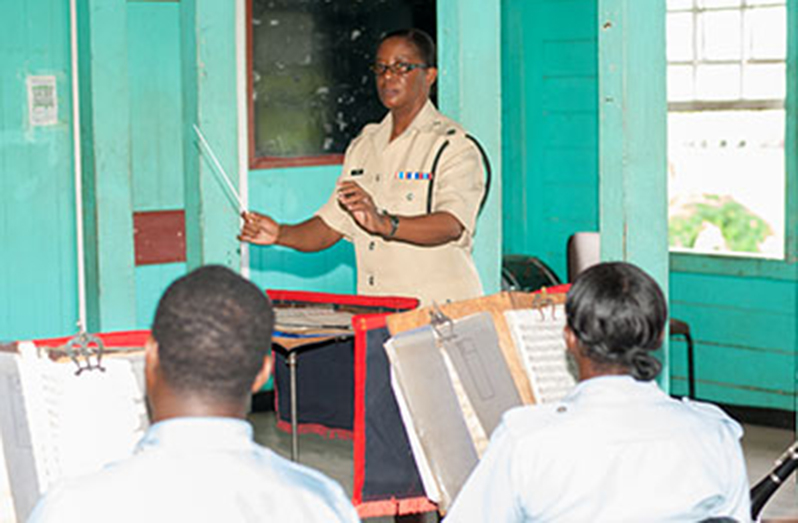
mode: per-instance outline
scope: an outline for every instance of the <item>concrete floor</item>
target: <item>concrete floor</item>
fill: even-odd
[[[351,442],[339,440],[329,440],[316,435],[300,435],[299,444],[299,461],[306,465],[316,468],[338,481],[351,496],[353,481],[352,454]],[[773,463],[795,440],[794,431],[744,424],[745,434],[742,441],[748,469],[749,481],[753,485],[773,469]],[[798,520],[798,488],[794,475],[789,482],[781,487],[765,507],[761,519],[774,520]],[[285,457],[290,457],[290,435],[276,429],[274,413],[256,413],[251,416],[258,442],[271,448]],[[393,522],[393,518],[369,518],[367,523],[386,523]],[[424,521],[433,522],[435,518],[427,516]]]
[[[352,444],[348,441],[325,439],[316,435],[302,435],[300,439],[300,462],[318,469],[340,482],[351,495],[353,481],[352,458]],[[795,437],[793,431],[750,425],[746,425],[743,444],[748,466],[749,477],[752,484],[759,480],[771,470],[774,461],[793,441]],[[781,520],[790,519],[798,521],[798,489],[794,478],[787,484],[782,486],[766,506],[763,515],[764,519]],[[288,457],[290,453],[290,436],[276,429],[274,413],[252,414],[251,419],[254,426],[257,441]],[[5,464],[0,452],[0,523],[12,523],[16,521],[14,516]],[[386,523],[393,522],[393,518],[369,518],[367,523]],[[421,520],[431,522],[436,520],[430,515]]]

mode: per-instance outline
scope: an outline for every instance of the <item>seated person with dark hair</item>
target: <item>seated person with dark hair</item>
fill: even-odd
[[[51,490],[39,503],[29,521],[98,522],[247,522],[264,521],[349,522],[360,521],[340,486],[317,471],[289,462],[253,441],[253,429],[245,420],[250,394],[264,383],[271,372],[271,339],[274,317],[270,301],[256,286],[221,265],[200,268],[172,283],[160,301],[146,349],[146,381],[153,422],[132,457],[111,465],[98,473]]]
[[[592,522],[697,521],[712,517],[729,517],[739,521],[750,521],[749,487],[740,442],[742,428],[715,406],[691,401],[677,401],[664,394],[653,380],[662,368],[651,353],[661,347],[667,319],[667,304],[657,282],[638,268],[627,263],[603,263],[580,274],[567,295],[565,338],[569,356],[575,360],[580,382],[561,402],[517,408],[507,412],[493,435],[488,450],[464,486],[447,516],[446,522],[536,522],[541,521]]]

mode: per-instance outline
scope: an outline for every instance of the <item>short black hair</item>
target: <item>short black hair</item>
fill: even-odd
[[[386,40],[393,38],[403,38],[415,47],[423,63],[428,66],[437,68],[437,56],[435,43],[431,36],[423,30],[415,28],[411,28],[392,31],[384,35],[380,40],[377,46],[378,49]]]
[[[159,363],[165,379],[176,391],[206,396],[223,401],[237,401],[249,394],[253,383],[271,349],[271,338],[275,315],[268,297],[253,284],[226,267],[209,265],[197,269],[172,283],[159,301],[151,333],[158,344]]]
[[[634,265],[623,262],[600,263],[589,268],[577,277],[567,295],[566,306],[567,323],[586,351],[586,356],[600,364],[629,368],[630,375],[639,380],[647,381],[655,379],[663,365],[650,353],[660,348],[668,314],[666,301],[663,292],[654,279]]]

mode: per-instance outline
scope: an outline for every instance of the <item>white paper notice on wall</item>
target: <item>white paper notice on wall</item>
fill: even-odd
[[[56,78],[52,75],[39,75],[37,76],[28,76],[27,81],[29,120],[31,126],[45,126],[56,125],[58,118],[57,91]]]

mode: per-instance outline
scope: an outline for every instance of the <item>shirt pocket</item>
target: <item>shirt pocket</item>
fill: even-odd
[[[388,194],[386,194],[386,204],[385,208],[389,213],[412,216],[428,214],[428,203],[432,186],[432,176],[429,172],[403,171],[398,171],[391,176]]]

